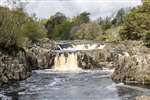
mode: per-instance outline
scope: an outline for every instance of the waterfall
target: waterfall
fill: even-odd
[[[60,53],[57,54],[54,60],[54,69],[57,70],[77,70],[81,69],[78,67],[77,54],[78,53],[74,52],[69,53],[68,51],[67,56],[63,53],[59,54]]]
[[[61,46],[57,46],[61,49],[59,50],[67,50],[65,51],[69,50],[67,51],[72,50],[91,50],[102,49],[106,46],[105,45],[99,44],[80,44],[78,45],[72,45],[72,47],[62,48],[59,47]]]

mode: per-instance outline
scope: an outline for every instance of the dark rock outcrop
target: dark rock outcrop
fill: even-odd
[[[116,68],[112,76],[113,81],[114,80],[130,83],[137,83],[146,84],[150,84],[150,49],[143,46],[137,45],[135,46],[133,46],[128,49],[124,54],[125,55],[120,55],[119,54],[118,59],[116,63]]]
[[[56,53],[50,50],[42,48],[33,48],[29,50],[27,54],[28,56],[26,57],[28,57],[27,61],[29,65],[33,70],[36,69],[49,69],[54,65],[54,61],[56,54]]]
[[[118,54],[121,54],[126,50],[124,45],[116,44],[118,45],[111,43],[106,43],[103,49],[88,50],[80,51],[79,51],[81,55],[85,55],[89,57],[88,59],[91,59],[92,63],[90,64],[94,67],[91,68],[107,68],[111,69],[116,67],[116,62],[118,59]]]
[[[26,49],[27,54],[28,56],[26,57],[28,57],[27,61],[32,69],[46,69],[51,68],[54,58],[54,54],[52,54],[51,49],[52,51],[55,47],[55,45],[54,41],[51,41],[47,39],[45,39],[37,43],[29,43]]]
[[[24,51],[19,51],[15,56],[10,55],[0,52],[0,85],[5,84],[3,83],[8,83],[12,81],[21,80],[25,79],[30,76],[31,69],[28,65],[26,61],[26,55]]]
[[[13,81],[16,81],[25,79],[30,76],[32,70],[35,69],[41,69],[50,68],[52,66],[54,57],[53,58],[53,54],[50,52],[49,52],[53,47],[54,42],[47,39],[46,40],[42,40],[42,41],[35,44],[30,42],[27,44],[26,48],[22,49],[22,48],[17,49],[11,48],[13,49],[8,51],[10,52],[5,52],[8,50],[3,50],[3,48],[0,52],[0,85],[9,83]]]
[[[98,68],[102,68],[99,64],[94,58],[91,54],[91,53],[88,52],[90,51],[80,51],[78,54],[78,66],[82,68],[83,69],[91,69]]]

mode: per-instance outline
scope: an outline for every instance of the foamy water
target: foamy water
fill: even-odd
[[[78,63],[77,54],[76,52],[71,52],[73,53],[67,53],[67,55],[66,57],[64,53],[58,54],[56,56],[54,60],[54,64],[53,69],[55,70],[70,71],[68,70],[77,71],[82,69],[78,67]]]
[[[72,50],[91,50],[102,49],[106,46],[104,45],[92,44],[93,45],[89,44],[83,44],[79,45],[72,45],[72,47],[64,48],[59,48],[62,50],[67,50],[65,51],[69,50],[67,51]]]
[[[33,71],[32,76],[26,80],[22,81],[17,84],[13,84],[9,87],[3,90],[3,93],[2,100],[132,100],[136,96],[142,95],[150,93],[149,89],[140,88],[129,86],[127,86],[121,83],[117,84],[111,80],[110,75],[111,77],[111,71],[99,70],[83,70],[78,72],[74,72],[68,71],[69,72],[61,71],[57,71],[53,69],[49,70],[37,70]]]

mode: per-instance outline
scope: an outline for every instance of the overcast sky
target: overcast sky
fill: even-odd
[[[140,4],[141,4],[141,0],[28,0],[30,1],[26,7],[28,13],[29,12],[30,14],[34,13],[40,18],[47,18],[51,15],[53,15],[57,12],[61,12],[65,14],[67,16],[75,16],[84,11],[90,12],[91,14],[90,18],[94,19],[98,18],[100,16],[104,17],[106,16],[110,16],[116,12],[117,12],[118,9],[122,8],[126,8],[136,6]]]

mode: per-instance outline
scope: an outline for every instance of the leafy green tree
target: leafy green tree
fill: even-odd
[[[103,30],[107,30],[107,29],[111,28],[112,24],[111,23],[111,18],[110,17],[106,17],[104,20],[104,24],[103,22],[102,27]]]
[[[25,13],[24,13],[19,9],[14,11],[10,11],[8,8],[0,7],[1,16],[0,17],[0,24],[1,22],[0,29],[0,46],[6,48],[4,47],[14,46],[18,46],[22,45],[22,42],[24,39],[23,35],[21,31],[22,27],[21,27],[22,25],[25,21],[25,15],[26,17]]]
[[[55,15],[50,17],[50,18],[45,25],[45,26],[48,31],[48,37],[51,39],[69,39],[72,22],[70,20],[69,21],[65,15],[59,12],[58,11]]]
[[[123,24],[123,29],[120,30],[120,35],[122,39],[140,40],[143,40],[145,44],[145,45],[150,46],[150,20],[149,21],[150,17],[150,0],[142,0],[143,4],[142,5],[132,9],[129,14],[125,16],[124,25]]]
[[[125,18],[123,26],[123,29],[120,30],[120,35],[122,39],[126,39],[137,40],[143,39],[144,36],[145,38],[145,31],[147,35],[146,36],[148,35],[147,32],[150,31],[150,19],[149,21],[150,17],[150,2],[149,0],[145,0],[144,2],[143,0],[143,5],[137,7],[132,9],[129,13],[129,14],[126,15]]]
[[[90,20],[89,15],[91,14],[87,12],[83,12],[81,13],[73,19],[73,23],[76,25],[79,25],[83,23],[88,23]]]
[[[72,26],[70,32],[70,39],[74,39],[77,37],[75,36],[76,32],[80,29],[80,26],[81,24],[90,22],[90,18],[89,17],[90,13],[86,12],[84,12],[80,13],[77,17],[76,15],[72,20]]]
[[[67,19],[65,22],[64,20],[61,24],[55,25],[55,26],[53,30],[53,34],[52,37],[56,38],[54,39],[65,40],[70,39],[70,34],[71,24]]]
[[[23,34],[27,37],[29,37],[27,38],[33,42],[35,42],[42,38],[46,37],[46,34],[47,32],[44,28],[40,23],[33,20],[34,19],[29,19],[29,21],[24,24],[22,30]]]
[[[17,47],[21,47],[25,44],[25,40],[27,40],[28,39],[33,41],[38,39],[41,38],[42,38],[43,34],[44,31],[41,30],[45,30],[40,27],[40,25],[38,25],[37,21],[36,21],[31,17],[30,17],[24,12],[22,8],[18,8],[11,10],[8,8],[4,7],[0,7],[0,15],[1,13],[0,20],[0,47],[2,48]]]
[[[111,21],[111,17],[109,17],[103,18],[101,16],[98,20],[98,23],[101,27],[103,31],[105,31],[110,28],[111,28],[112,24]]]
[[[88,23],[90,20],[89,16],[90,14],[91,13],[84,12],[77,16],[72,19],[67,18],[63,13],[57,12],[56,14],[50,17],[50,19],[48,19],[45,25],[45,26],[48,31],[48,37],[51,39],[74,39],[76,31],[80,28],[76,28],[76,27],[80,27],[80,24],[84,23]]]
[[[101,35],[101,28],[97,23],[91,22],[89,23],[85,23],[81,24],[80,28],[76,33],[75,35],[77,39],[82,39],[93,40],[97,38],[97,36]]]
[[[50,17],[50,18],[45,25],[45,26],[48,31],[48,37],[51,39],[56,37],[54,36],[58,36],[53,34],[56,34],[54,33],[53,32],[54,28],[60,24],[65,20],[66,20],[66,19],[65,15],[59,12],[58,11],[55,15]]]

